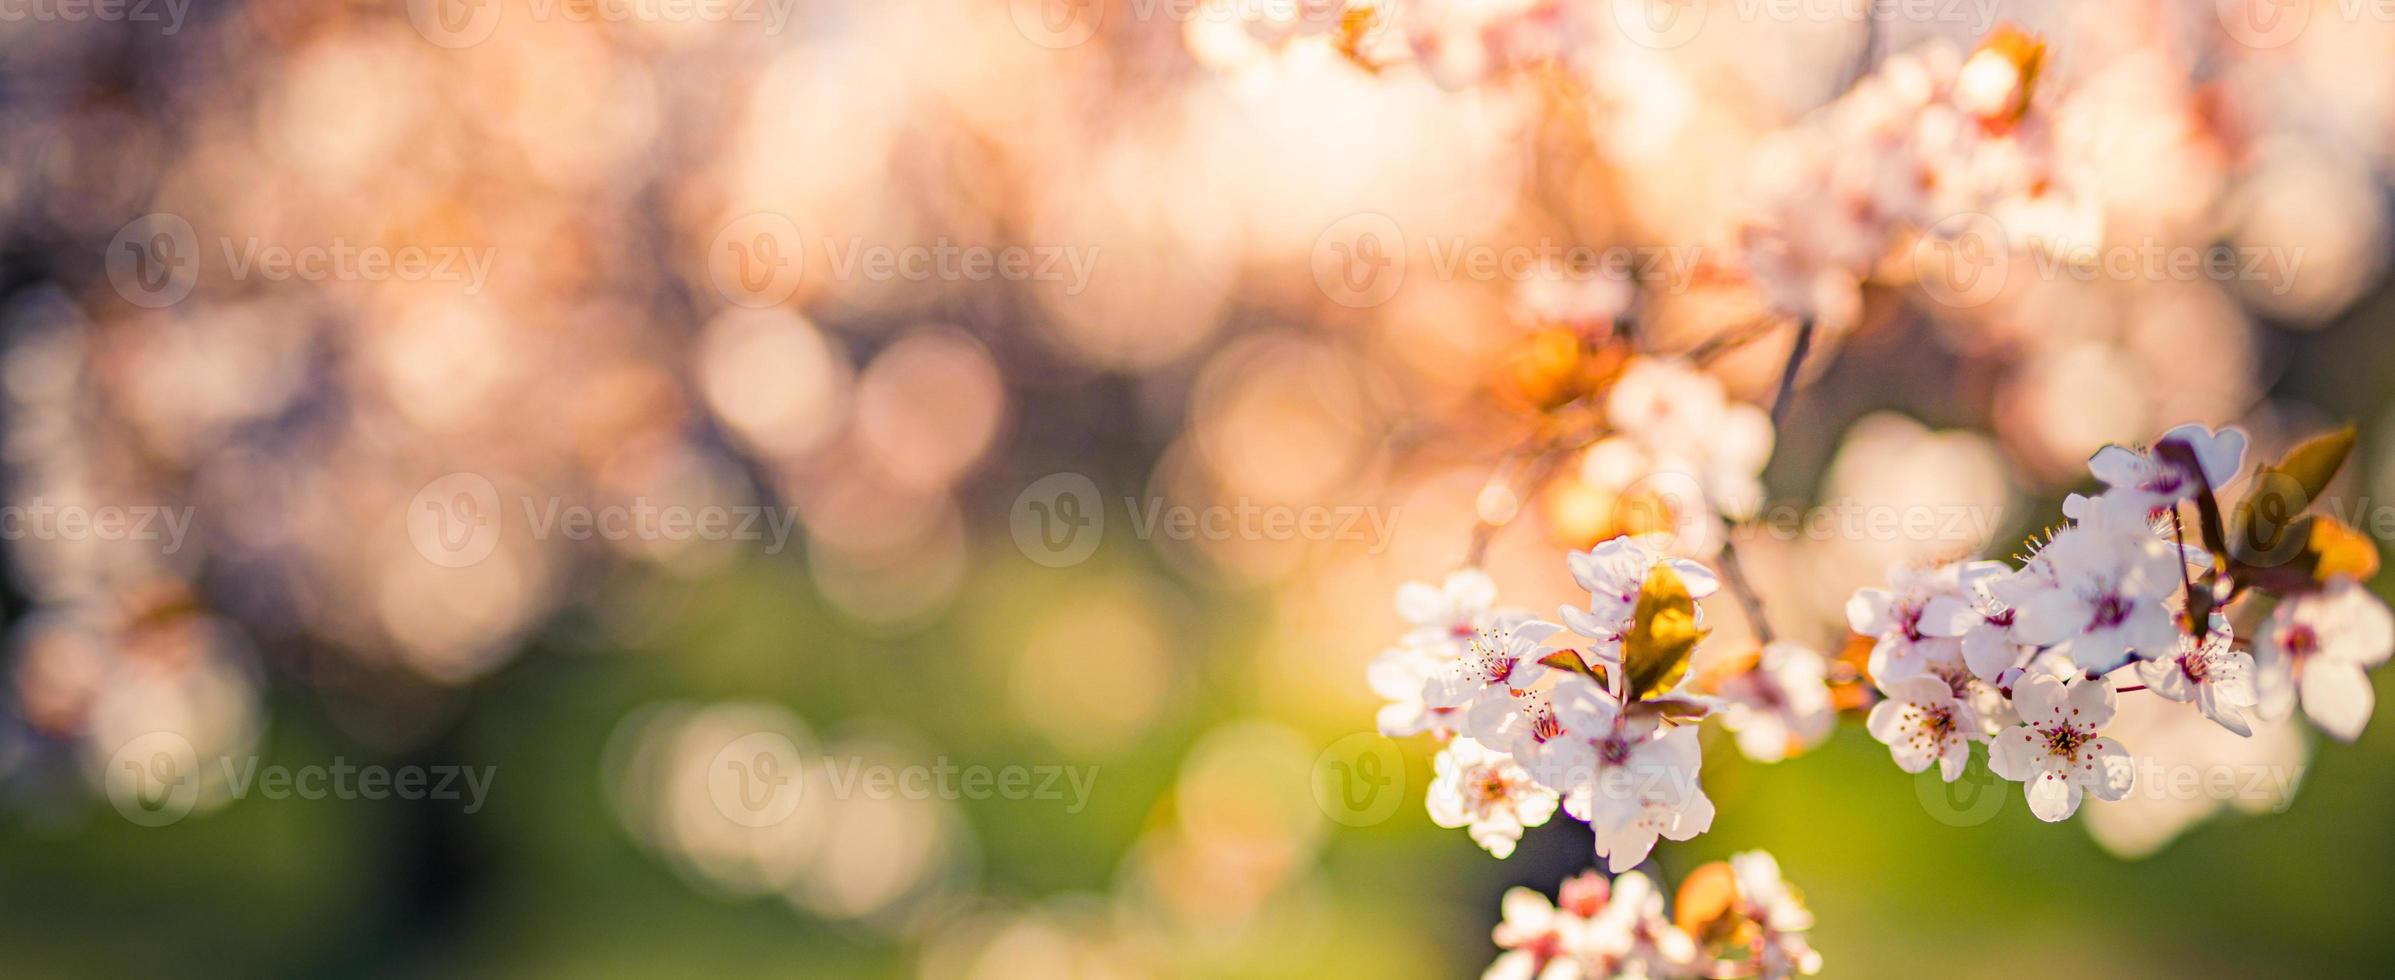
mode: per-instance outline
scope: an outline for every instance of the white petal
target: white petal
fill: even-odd
[[[2080,747],[2080,768],[2072,777],[2100,799],[2117,801],[2125,797],[2133,785],[2136,767],[2133,759],[2121,746],[2109,739],[2098,738]]]
[[[2304,711],[2322,730],[2343,741],[2352,742],[2367,725],[2374,708],[2375,694],[2361,666],[2314,656],[2300,673],[2300,686]]]
[[[2046,674],[2033,674],[2024,677],[2014,690],[2014,703],[2022,718],[2032,725],[2044,725],[2065,718],[2067,692],[2060,680]]]
[[[2025,783],[2025,795],[2033,814],[2043,821],[2056,822],[2067,818],[2075,812],[2081,801],[2084,792],[2078,783],[2063,776],[2062,772],[2049,770],[2037,774]]]
[[[1850,597],[1845,608],[1849,626],[1854,632],[1866,636],[1878,636],[1889,632],[1895,627],[1890,612],[1895,596],[1886,589],[1867,588],[1859,590]]]
[[[2090,473],[2109,487],[2128,487],[2141,483],[2156,465],[2144,455],[2117,445],[2110,445],[2100,450],[2089,459]]]
[[[1990,770],[2000,777],[2015,781],[2027,781],[2036,774],[2038,761],[2045,755],[2043,739],[2033,730],[2025,727],[2012,727],[2001,732],[1991,741],[1989,755]]]
[[[2083,727],[2101,727],[2110,722],[2115,712],[2116,698],[2111,684],[2101,681],[2083,681],[2071,685],[2068,693],[2066,715],[2073,725]]]
[[[2067,590],[2056,589],[2037,593],[2026,598],[2016,609],[2014,632],[2017,639],[2032,645],[2050,645],[2074,637],[2092,618],[2092,609]]]
[[[1442,620],[1447,607],[1445,597],[1439,589],[1426,583],[1410,582],[1399,587],[1396,598],[1396,608],[1399,615],[1409,623],[1428,626],[1447,626]]]

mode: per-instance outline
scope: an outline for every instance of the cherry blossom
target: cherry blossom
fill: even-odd
[[[1434,759],[1434,777],[1427,800],[1430,817],[1442,828],[1468,827],[1472,839],[1499,860],[1510,856],[1525,829],[1545,824],[1557,808],[1558,797],[1554,791],[1536,783],[1510,755],[1489,749],[1470,738],[1456,738]]]
[[[1898,680],[1883,686],[1887,698],[1873,707],[1865,726],[1872,736],[1888,746],[1898,766],[1908,773],[1922,772],[1935,762],[1944,781],[1952,782],[1961,776],[1968,762],[1970,741],[1983,735],[1980,720],[1970,704],[1957,698],[1945,682],[1934,676],[1921,675]]]
[[[1963,586],[1961,564],[1947,564],[1925,569],[1899,567],[1890,571],[1891,588],[1864,588],[1850,598],[1845,609],[1849,627],[1858,634],[1876,639],[1868,667],[1874,678],[1893,679],[1925,673],[1940,664],[1961,665],[1962,656],[1961,636],[1975,623],[1974,607]]]
[[[1429,732],[1445,733],[1452,725],[1453,708],[1433,708],[1424,703],[1424,692],[1432,675],[1453,658],[1424,647],[1402,645],[1385,649],[1367,668],[1367,680],[1373,692],[1389,702],[1377,714],[1377,727],[1381,734],[1394,738]]]
[[[1695,561],[1667,556],[1653,540],[1622,536],[1602,543],[1586,552],[1572,552],[1565,557],[1575,583],[1592,594],[1587,608],[1563,607],[1558,612],[1565,625],[1578,635],[1601,640],[1616,637],[1629,627],[1639,595],[1651,569],[1658,563],[1668,563],[1686,586],[1692,598],[1703,599],[1717,592],[1721,584],[1713,572]]]
[[[2115,445],[2100,450],[2089,461],[2090,472],[2110,489],[2098,499],[2101,504],[2128,520],[2145,521],[2192,497],[2205,485],[2217,490],[2228,485],[2239,474],[2248,441],[2243,431],[2230,427],[2215,431],[2193,423],[2169,429],[2157,443],[2178,442],[2190,447],[2201,472],[2189,472],[2183,464],[2162,458],[2157,451],[2141,452]]]
[[[2340,740],[2353,741],[2367,725],[2374,708],[2374,692],[2364,671],[2384,664],[2395,649],[2395,617],[2384,602],[2351,578],[2338,578],[2319,592],[2283,600],[2257,635],[2253,653],[2261,715],[2266,718],[2286,718],[2299,691],[2304,712],[2317,726]]]
[[[1759,930],[1756,940],[1761,977],[1776,978],[1819,973],[1823,960],[1801,934],[1814,926],[1813,916],[1783,877],[1777,860],[1766,851],[1749,851],[1732,855],[1729,859],[1743,915]]]
[[[1690,938],[1665,915],[1665,897],[1652,880],[1636,870],[1618,873],[1597,906],[1585,914],[1582,936],[1574,951],[1574,965],[1583,977],[1665,977],[1687,975],[1695,965],[1696,949]],[[1564,891],[1566,905],[1575,905],[1576,896],[1569,882]],[[1601,881],[1591,872],[1573,880],[1577,882]],[[1583,884],[1581,897],[1593,891]]]
[[[1726,728],[1734,734],[1742,755],[1760,762],[1776,762],[1813,747],[1829,736],[1836,724],[1836,712],[1827,683],[1827,664],[1820,654],[1800,644],[1782,641],[1765,645],[1750,667],[1716,683],[1714,694],[1725,705],[1720,715]]]
[[[1465,568],[1452,573],[1439,585],[1410,581],[1398,589],[1396,604],[1399,615],[1411,627],[1403,641],[1416,646],[1450,649],[1452,655],[1461,653],[1477,630],[1487,623],[1497,597],[1496,584],[1486,573],[1476,568]]]
[[[1597,854],[1607,857],[1609,870],[1619,873],[1644,861],[1658,839],[1688,840],[1710,828],[1715,809],[1697,782],[1702,755],[1694,726],[1677,726],[1657,731],[1642,731],[1639,724],[1618,721],[1612,728],[1591,735],[1576,731],[1545,744],[1531,766],[1543,783],[1563,789],[1566,812],[1593,826]]]
[[[1513,887],[1506,892],[1501,901],[1502,920],[1492,931],[1493,942],[1504,951],[1483,974],[1483,980],[1532,980],[1546,976],[1548,968],[1566,956],[1567,948],[1576,938],[1580,921],[1578,917],[1559,909],[1538,891],[1525,887]]]
[[[2252,655],[2232,649],[2234,638],[2226,616],[2215,614],[2204,638],[2181,636],[2175,656],[2137,663],[2138,674],[2149,690],[2172,701],[2193,701],[2204,716],[2241,736],[2251,736],[2252,729],[2241,710],[2256,706],[2258,699],[2253,677],[2254,661]]]
[[[2178,625],[2164,601],[2180,588],[2184,570],[2181,552],[2138,526],[2134,530],[2093,519],[2058,534],[2039,554],[2051,570],[2053,587],[2006,596],[2016,606],[2016,636],[2042,646],[2068,645],[2068,656],[2082,669],[2101,674],[2122,666],[2132,659],[2166,656],[2177,649]]]
[[[1516,613],[1494,614],[1489,625],[1474,632],[1463,655],[1441,664],[1430,674],[1422,698],[1430,708],[1460,709],[1491,720],[1512,709],[1513,692],[1531,689],[1548,671],[1538,661],[1547,651],[1542,641],[1560,631],[1561,627]]]
[[[2006,730],[1990,747],[1990,769],[2001,778],[2022,782],[2031,811],[2040,819],[2052,823],[2073,815],[2088,792],[2108,801],[2117,801],[2128,793],[2135,779],[2135,763],[2120,745],[2098,734],[2115,713],[2115,696],[2110,684],[2101,680],[2083,680],[2067,685],[2048,674],[2030,674],[2014,691],[2014,701],[2026,725]]]

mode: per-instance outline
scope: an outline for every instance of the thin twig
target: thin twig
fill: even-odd
[[[1771,418],[1775,432],[1781,427],[1792,404],[1798,376],[1813,340],[1815,329],[1815,321],[1808,317],[1800,321],[1792,348],[1782,373],[1781,383],[1771,410]]]
[[[1744,570],[1734,540],[1725,535],[1721,562],[1725,580],[1738,600],[1757,637],[1765,644],[1773,643],[1775,636],[1767,618],[1759,595],[1754,589]]]

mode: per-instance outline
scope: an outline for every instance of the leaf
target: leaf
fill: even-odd
[[[1604,690],[1611,691],[1607,672],[1604,667],[1588,663],[1577,650],[1568,648],[1553,652],[1538,662],[1543,666],[1588,677]]]
[[[1657,562],[1649,572],[1641,588],[1631,629],[1623,636],[1623,664],[1629,683],[1629,700],[1637,700],[1672,689],[1687,672],[1692,651],[1707,632],[1696,626],[1696,605],[1684,582],[1667,562]]]
[[[2338,431],[2313,438],[2295,447],[2272,468],[2296,479],[2309,499],[2316,499],[2323,493],[2352,451],[2357,435],[2355,427],[2349,424]]]
[[[2228,541],[2235,563],[2256,568],[2271,568],[2293,561],[2305,552],[2311,530],[2305,526],[2304,513],[2324,492],[2353,449],[2356,439],[2356,429],[2351,424],[2340,430],[2310,439],[2293,448],[2279,462],[2261,467],[2247,496],[2237,505]]]

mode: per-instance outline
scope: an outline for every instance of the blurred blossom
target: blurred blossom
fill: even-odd
[[[797,457],[815,448],[835,431],[845,409],[851,368],[839,349],[803,318],[779,310],[728,310],[710,320],[700,344],[697,363],[708,404],[754,452],[777,458]]]
[[[2125,745],[2135,745],[2139,784],[2126,798],[2114,803],[2092,798],[2084,806],[2089,833],[2106,850],[2122,858],[2143,858],[2156,853],[2189,829],[2225,809],[2248,814],[2280,811],[2291,805],[2309,756],[2303,734],[2292,720],[2256,721],[2252,737],[2240,737],[2198,713],[2183,710],[2159,698],[2123,696],[2112,729]]]

